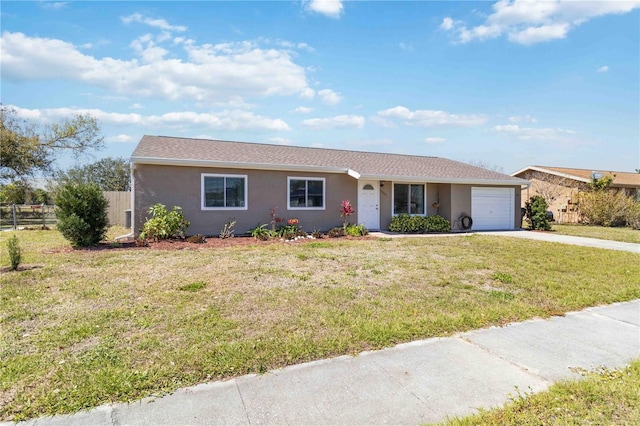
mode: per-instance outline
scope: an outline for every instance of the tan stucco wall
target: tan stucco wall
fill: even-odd
[[[388,230],[391,222],[392,214],[392,187],[393,183],[389,181],[381,181],[380,190],[380,230]]]
[[[578,222],[579,218],[577,211],[577,205],[573,204],[578,200],[579,189],[574,187],[565,186],[561,185],[557,185],[534,178],[530,178],[531,187],[522,189],[521,194],[521,206],[525,207],[526,202],[532,197],[540,194],[535,190],[538,185],[551,185],[557,190],[559,194],[555,200],[549,204],[548,209],[553,212],[555,220],[560,223],[574,223]]]
[[[270,220],[269,212],[270,208],[277,208],[277,216],[287,219],[297,218],[301,227],[308,232],[318,229],[325,231],[343,222],[338,213],[342,199],[350,199],[357,211],[357,181],[346,174],[327,174],[300,172],[250,170],[148,165],[136,164],[133,171],[135,182],[134,233],[139,233],[144,223],[149,207],[157,203],[165,204],[170,210],[174,205],[182,207],[185,217],[191,224],[186,234],[218,235],[226,222],[233,217],[236,221],[236,235],[244,235],[246,231],[255,227],[259,224],[268,224]],[[248,210],[201,210],[201,173],[232,174],[248,175]],[[307,177],[325,177],[325,210],[287,210],[287,180],[288,176]]]

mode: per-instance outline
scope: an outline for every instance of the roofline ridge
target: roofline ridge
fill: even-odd
[[[386,155],[404,157],[430,158],[435,159],[441,159],[449,161],[457,161],[455,160],[451,160],[443,157],[423,155],[407,154],[392,153],[369,151],[362,151],[334,148],[328,148],[307,146],[289,145],[284,145],[271,143],[240,141],[236,141],[217,139],[204,138],[167,136],[165,135],[148,135],[146,134],[142,137],[152,137],[172,139],[179,139],[216,142],[221,143],[234,143],[252,145],[270,146],[297,149],[320,150],[327,151],[346,152],[360,154],[365,154]],[[460,162],[460,163],[469,165],[466,163]]]

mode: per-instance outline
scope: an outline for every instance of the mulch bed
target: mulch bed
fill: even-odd
[[[69,247],[62,247],[45,251],[48,254],[78,251],[128,250],[134,249],[141,250],[168,250],[166,251],[185,250],[211,249],[242,246],[249,246],[279,244],[303,244],[315,241],[361,240],[372,239],[368,236],[360,237],[353,237],[325,238],[319,239],[305,238],[296,240],[286,241],[279,239],[272,239],[264,241],[258,240],[252,237],[247,237],[243,236],[223,239],[216,237],[212,237],[206,238],[206,241],[201,243],[191,243],[184,239],[173,239],[154,241],[149,240],[147,245],[141,245],[135,241],[118,243],[110,242],[102,242],[95,246],[76,249]]]

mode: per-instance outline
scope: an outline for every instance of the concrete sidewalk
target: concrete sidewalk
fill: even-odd
[[[209,383],[179,390],[168,396],[131,403],[103,406],[87,412],[33,420],[20,424],[37,425],[112,425],[297,424],[417,424],[444,420],[450,416],[461,416],[476,412],[477,408],[503,405],[518,389],[523,392],[542,391],[556,380],[579,377],[569,368],[578,367],[589,369],[602,365],[614,368],[624,366],[640,355],[640,300],[593,308],[545,320],[539,319],[464,333],[448,338],[437,338],[414,342],[379,351],[365,352],[356,357],[346,356],[288,367],[261,375],[249,375],[226,381]]]

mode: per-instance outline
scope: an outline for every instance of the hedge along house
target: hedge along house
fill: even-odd
[[[132,154],[132,232],[137,235],[141,230],[151,206],[159,202],[169,207],[180,206],[190,224],[187,234],[217,235],[229,219],[235,219],[237,235],[270,221],[270,209],[277,208],[277,216],[286,219],[297,218],[301,227],[307,231],[318,230],[325,231],[342,223],[339,211],[342,200],[350,200],[357,213],[349,218],[352,223],[361,223],[371,230],[387,230],[393,216],[402,213],[414,215],[440,215],[450,220],[454,229],[461,229],[460,216],[470,216],[473,221],[472,230],[513,229],[520,226],[521,186],[529,184],[525,180],[443,158],[276,145],[156,136],[144,136]]]

